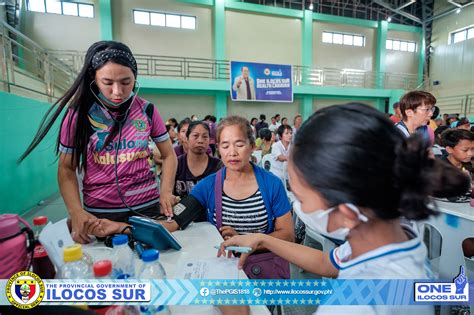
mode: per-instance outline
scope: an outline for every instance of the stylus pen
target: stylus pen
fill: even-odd
[[[224,248],[226,249],[224,250],[236,251],[234,252],[245,253],[250,253],[252,250],[252,248],[248,247],[232,246],[228,246]],[[222,248],[218,245],[214,246],[215,249],[219,249]]]

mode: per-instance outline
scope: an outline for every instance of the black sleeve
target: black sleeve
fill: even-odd
[[[178,225],[181,230],[183,230],[193,221],[201,221],[206,214],[206,210],[196,198],[192,195],[188,195],[181,200],[178,204],[174,206],[173,210],[174,214],[174,219]]]

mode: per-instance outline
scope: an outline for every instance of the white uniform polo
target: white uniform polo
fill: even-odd
[[[352,251],[348,241],[339,247],[332,250],[329,255],[331,261],[335,267],[339,270],[338,279],[427,279],[429,272],[426,268],[427,251],[421,239],[416,231],[407,226],[403,226],[406,233],[410,238],[407,242],[389,244],[368,252],[354,259],[350,259]],[[372,305],[350,306],[323,306],[319,306],[315,314],[319,315],[332,314],[359,314],[364,315],[381,314],[385,315],[414,314],[434,314],[434,308],[428,305],[420,306],[382,306]]]

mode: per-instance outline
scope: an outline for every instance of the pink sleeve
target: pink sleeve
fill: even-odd
[[[60,131],[60,142],[59,151],[63,153],[70,154],[75,150],[74,145],[74,138],[75,130],[77,119],[77,114],[74,114],[72,109],[69,109],[66,114],[66,116],[62,123]]]
[[[169,135],[167,131],[166,132],[166,127],[161,116],[158,111],[156,107],[153,104],[153,110],[152,123],[150,135],[154,142],[163,142],[169,139]]]

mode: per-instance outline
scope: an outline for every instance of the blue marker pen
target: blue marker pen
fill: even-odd
[[[232,246],[228,246],[224,248],[226,249],[224,250],[236,251],[234,252],[245,253],[250,253],[252,250],[252,248],[248,247]],[[214,246],[215,249],[219,249],[222,248],[218,245]]]

